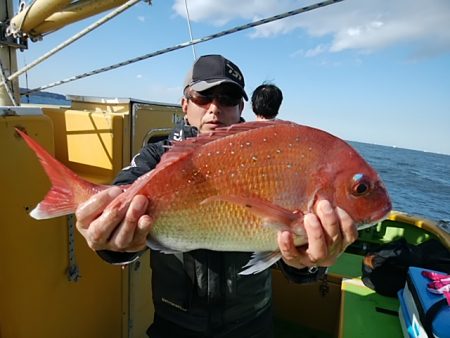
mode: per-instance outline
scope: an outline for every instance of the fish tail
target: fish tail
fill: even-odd
[[[24,132],[16,128],[17,133],[23,138],[28,145],[36,154],[42,166],[50,180],[52,185],[50,190],[45,197],[29,214],[36,219],[47,219],[74,213],[78,205],[99,191],[106,189],[108,187],[93,184],[81,178],[72,171],[57,160],[51,155],[41,146],[34,140]]]

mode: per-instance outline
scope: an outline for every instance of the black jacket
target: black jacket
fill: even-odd
[[[150,257],[152,272],[152,287],[155,312],[158,316],[191,330],[209,333],[211,329],[239,321],[249,320],[256,317],[271,306],[271,273],[270,268],[255,275],[243,276],[238,274],[249,260],[252,253],[244,252],[218,252],[207,250],[196,250],[180,255],[171,255],[158,252],[152,250]],[[134,182],[137,178],[155,167],[171,142],[180,140],[197,135],[197,129],[181,123],[166,140],[146,145],[133,159],[131,165],[120,172],[113,184],[128,184]],[[296,282],[307,282],[315,280],[323,273],[323,269],[311,274],[306,270],[297,270],[280,263],[280,267],[289,280]],[[123,253],[107,251],[98,251],[99,255],[108,262],[119,264],[128,263],[138,258],[138,253]]]

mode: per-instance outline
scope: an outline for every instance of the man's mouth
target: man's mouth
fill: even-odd
[[[212,126],[218,127],[223,126],[223,125],[224,124],[219,121],[209,121],[204,124],[206,124]]]

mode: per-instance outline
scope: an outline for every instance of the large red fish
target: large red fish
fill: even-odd
[[[104,213],[127,207],[133,196],[143,194],[149,198],[148,214],[153,217],[154,223],[148,238],[148,247],[168,253],[184,252],[201,248],[220,251],[248,251],[256,253],[242,274],[256,273],[268,267],[281,257],[277,243],[277,230],[290,230],[294,235],[295,245],[304,245],[307,241],[303,225],[303,215],[314,210],[316,200],[325,199],[345,210],[360,227],[382,220],[391,209],[391,203],[386,190],[379,176],[353,148],[340,139],[320,130],[284,121],[252,122],[235,125],[180,142],[175,142],[172,148],[164,154],[158,166],[132,184],[107,207]],[[46,197],[31,213],[32,218],[43,219],[73,213],[77,206],[95,193],[106,188],[84,181],[56,160],[26,134],[17,130],[38,156],[53,185]]]

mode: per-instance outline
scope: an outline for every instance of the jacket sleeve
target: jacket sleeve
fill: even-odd
[[[159,162],[165,150],[165,146],[168,145],[168,140],[155,143],[149,144],[142,148],[140,152],[132,159],[131,164],[120,171],[113,182],[114,185],[120,185],[131,184],[138,178],[149,171],[155,168]],[[100,250],[96,252],[103,260],[111,264],[123,265],[124,264],[129,264],[137,260],[145,251],[137,252],[118,252],[107,250]]]
[[[327,267],[316,267],[300,269],[295,268],[288,265],[281,259],[280,259],[277,265],[285,277],[287,279],[292,282],[300,284],[305,283],[309,283],[314,282],[320,279],[325,275],[327,271]]]

